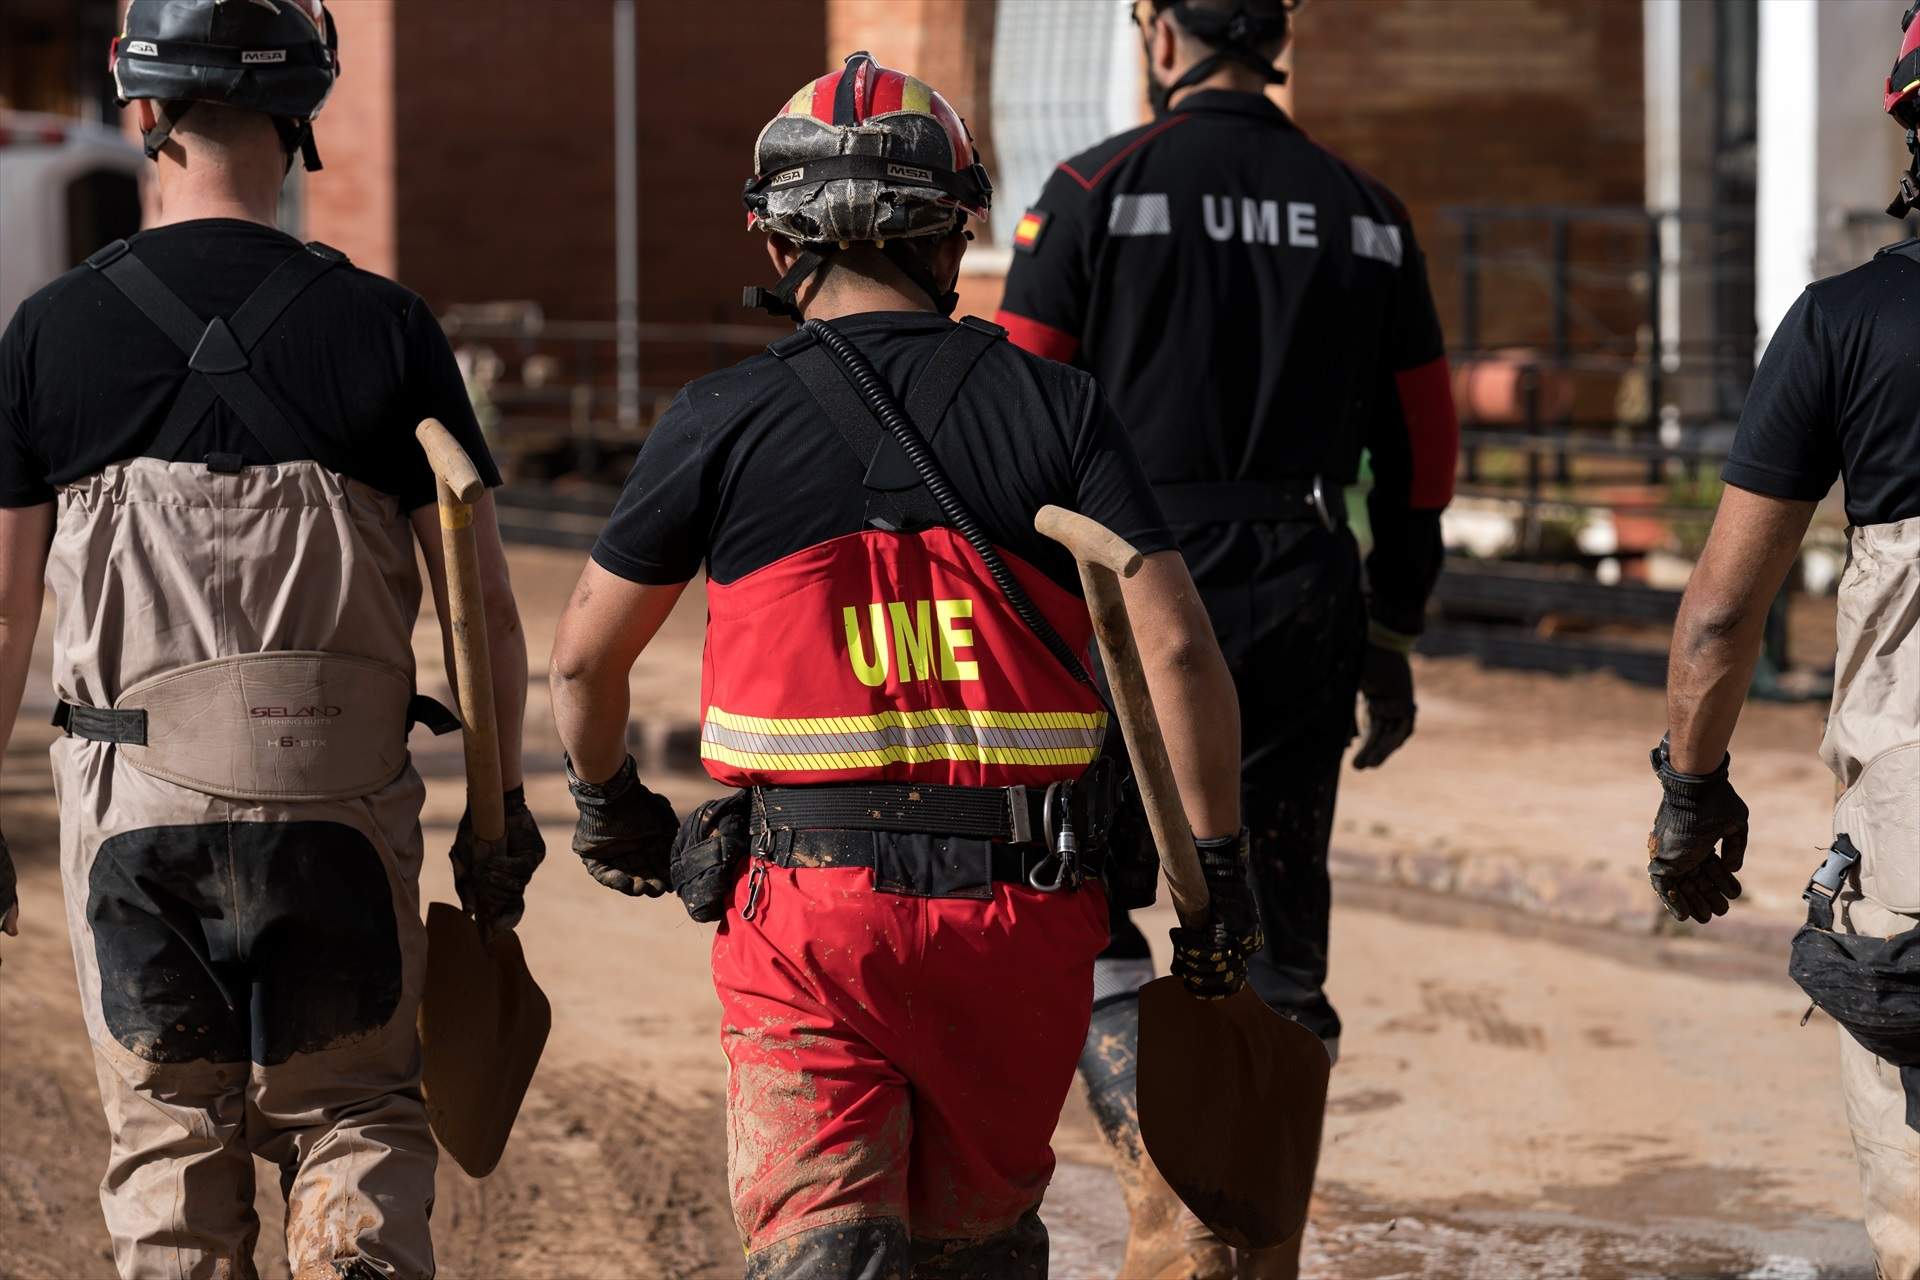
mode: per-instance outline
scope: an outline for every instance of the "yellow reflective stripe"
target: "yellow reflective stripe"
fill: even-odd
[[[1104,712],[1010,712],[949,708],[938,708],[915,711],[890,710],[861,716],[769,718],[736,714],[717,706],[709,706],[706,715],[708,722],[735,730],[765,734],[862,733],[890,727],[913,728],[940,725],[1021,729],[1104,729],[1108,720]]]
[[[901,110],[926,114],[931,113],[931,91],[925,83],[908,75],[903,83]]]
[[[780,114],[809,114],[814,93],[814,83],[810,81],[794,94]]]
[[[701,757],[741,769],[825,771],[868,769],[899,763],[911,764],[946,761],[1001,765],[1086,765],[1098,755],[1098,748],[1054,749],[983,747],[966,744],[944,743],[913,747],[893,746],[867,751],[805,754],[769,754],[737,751],[711,741],[702,741]]]

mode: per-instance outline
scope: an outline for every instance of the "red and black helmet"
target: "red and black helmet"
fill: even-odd
[[[963,120],[940,94],[909,74],[879,66],[868,53],[857,52],[839,69],[800,88],[761,132],[755,146],[754,173],[742,192],[751,225],[805,244],[871,242],[946,233],[961,225],[967,215],[984,218],[990,209],[992,187]]]
[[[806,250],[775,289],[748,288],[744,303],[798,319],[794,298],[803,281],[823,267],[829,254],[857,243],[873,244],[949,313],[955,300],[950,288],[936,281],[901,241],[947,234],[962,227],[967,217],[986,218],[991,206],[992,187],[964,121],[945,99],[916,77],[881,67],[864,51],[849,55],[843,67],[800,88],[761,132],[755,146],[754,173],[742,191],[750,227],[786,236]]]
[[[1903,37],[1896,62],[1885,84],[1884,110],[1904,128],[1911,129],[1920,127],[1920,23],[1914,22],[1916,6],[1907,9],[1902,20]]]
[[[1920,138],[1915,134],[1920,128],[1920,22],[1915,21],[1916,11],[1920,11],[1920,0],[1904,11],[1901,21],[1902,40],[1896,62],[1885,83],[1883,109],[1907,131],[1907,145],[1914,158],[1900,180],[1899,190],[1887,209],[1889,215],[1904,220],[1909,212],[1920,205]]]

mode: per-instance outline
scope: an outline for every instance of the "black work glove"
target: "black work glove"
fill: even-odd
[[[1174,952],[1171,970],[1193,995],[1203,999],[1223,999],[1236,993],[1245,984],[1250,960],[1265,944],[1248,876],[1249,847],[1247,830],[1243,829],[1237,835],[1195,841],[1209,893],[1210,926],[1202,930],[1176,926],[1171,932]]]
[[[473,834],[470,811],[462,815],[451,852],[456,893],[463,908],[473,916],[483,935],[516,927],[524,913],[524,890],[545,855],[544,840],[526,802],[524,786],[518,786],[504,793],[505,832],[499,841],[481,841]]]
[[[567,764],[568,785],[580,814],[571,847],[599,883],[630,896],[659,897],[668,888],[670,852],[680,826],[669,802],[638,782],[635,761],[629,754],[618,772],[604,783],[592,784],[581,781]]]
[[[1703,924],[1728,911],[1731,900],[1739,898],[1742,888],[1734,873],[1742,868],[1748,837],[1748,809],[1729,782],[1730,755],[1709,775],[1683,774],[1671,768],[1666,739],[1651,752],[1651,762],[1665,792],[1648,840],[1650,879],[1665,908],[1678,920],[1691,919]]]
[[[1367,705],[1367,734],[1352,763],[1360,770],[1379,766],[1401,746],[1414,732],[1416,708],[1410,659],[1412,638],[1388,631],[1375,622],[1369,629],[1369,641],[1363,661],[1360,688]]]

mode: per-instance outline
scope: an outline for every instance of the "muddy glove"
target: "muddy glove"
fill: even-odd
[[[525,887],[544,858],[545,846],[539,828],[526,803],[524,785],[508,790],[504,796],[505,832],[500,842],[479,841],[473,834],[470,812],[462,815],[451,852],[456,893],[463,908],[473,916],[484,936],[496,930],[512,930],[523,917]]]
[[[1237,835],[1195,841],[1208,890],[1211,925],[1205,929],[1174,928],[1171,932],[1174,952],[1171,970],[1196,997],[1219,1000],[1232,995],[1245,984],[1250,958],[1265,945],[1249,878],[1249,847],[1247,830],[1243,829]]]
[[[1369,624],[1368,645],[1363,661],[1360,688],[1367,705],[1367,734],[1352,762],[1357,769],[1378,767],[1402,745],[1414,731],[1416,709],[1409,656],[1415,638],[1387,630],[1376,622]]]
[[[598,784],[582,782],[567,761],[569,788],[580,814],[572,846],[594,878],[603,885],[631,896],[658,897],[668,889],[670,852],[680,826],[668,801],[638,782],[634,759],[629,755],[613,778]]]
[[[1739,897],[1742,888],[1734,873],[1741,869],[1748,838],[1748,808],[1729,783],[1730,755],[1709,775],[1682,774],[1671,767],[1665,738],[1651,753],[1651,763],[1665,793],[1648,840],[1650,879],[1663,904],[1676,920],[1691,919],[1703,924],[1728,911],[1730,901]]]

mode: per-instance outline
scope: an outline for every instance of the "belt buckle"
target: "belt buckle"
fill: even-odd
[[[1333,532],[1338,528],[1325,492],[1324,476],[1315,474],[1309,496],[1309,502],[1323,526],[1329,532]]]
[[[1016,844],[1030,843],[1034,838],[1033,834],[1028,789],[1024,784],[1004,787],[1008,805],[1010,842]]]
[[[1801,896],[1810,903],[1817,895],[1830,904],[1836,900],[1848,872],[1861,861],[1861,855],[1847,833],[1838,833],[1835,837],[1828,856],[1810,877]]]

